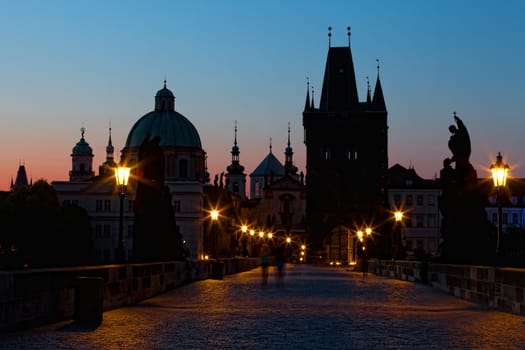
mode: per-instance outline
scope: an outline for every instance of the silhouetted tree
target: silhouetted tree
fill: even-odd
[[[38,180],[31,186],[26,188],[22,187],[14,189],[0,205],[0,218],[2,218],[2,228],[0,232],[0,243],[4,251],[2,267],[43,267],[72,265],[92,262],[84,257],[90,254],[91,248],[88,216],[86,212],[79,209],[64,209],[59,206],[56,190],[44,180]]]

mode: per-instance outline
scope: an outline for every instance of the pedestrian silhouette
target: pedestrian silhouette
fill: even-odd
[[[262,251],[261,258],[262,281],[262,285],[266,285],[268,281],[268,280],[269,258],[270,260],[268,248],[265,246]]]

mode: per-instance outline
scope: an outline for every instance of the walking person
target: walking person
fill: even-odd
[[[265,246],[262,251],[261,258],[262,281],[262,285],[267,285],[268,280],[268,276],[269,260],[270,260],[268,248]]]

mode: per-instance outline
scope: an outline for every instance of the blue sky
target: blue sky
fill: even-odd
[[[377,73],[376,59],[380,60],[380,75],[388,111],[390,164],[412,165],[421,176],[431,178],[438,173],[444,158],[450,155],[447,144],[453,111],[457,112],[469,130],[473,149],[471,160],[480,177],[488,176],[487,169],[499,151],[511,167],[511,175],[524,177],[525,121],[522,104],[525,99],[525,44],[525,1],[329,1],[270,0],[206,1],[14,1],[0,0],[0,162],[0,189],[6,189],[21,160],[25,163],[29,176],[50,181],[67,179],[71,164],[70,152],[80,137],[80,127],[85,126],[87,139],[95,153],[94,168],[104,161],[109,122],[112,126],[117,161],[129,130],[140,117],[153,109],[155,94],[165,78],[176,97],[176,110],[187,117],[198,129],[212,175],[225,170],[230,161],[234,124],[237,119],[241,163],[249,174],[267,154],[271,136],[274,154],[283,162],[289,121],[296,165],[304,172],[305,166],[302,120],[307,76],[316,91],[320,91],[328,46],[327,27],[332,26],[332,46],[347,46],[346,26],[352,27],[351,44],[360,99],[365,100],[367,75],[374,86]]]

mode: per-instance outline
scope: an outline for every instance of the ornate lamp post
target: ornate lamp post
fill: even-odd
[[[120,203],[119,228],[119,237],[117,253],[117,263],[125,263],[126,259],[125,247],[124,243],[123,224],[123,218],[124,198],[126,193],[130,172],[130,168],[123,166],[119,166],[115,168],[115,178],[119,193]]]
[[[497,218],[498,222],[497,231],[496,254],[499,254],[500,243],[500,239],[502,232],[502,193],[506,185],[508,174],[510,167],[506,164],[503,163],[502,157],[500,153],[498,152],[496,163],[492,164],[490,168],[492,173],[493,180],[496,191],[496,198],[498,209],[498,213]]]
[[[403,212],[398,210],[394,212],[394,217],[396,224],[396,231],[397,251],[397,258],[401,258],[404,257],[403,250],[401,233],[401,229],[403,217],[404,216]]]
[[[213,238],[213,251],[212,255],[213,258],[217,258],[217,250],[218,240],[217,223],[219,216],[219,211],[215,209],[214,209],[210,211],[210,219],[212,220]]]
[[[250,238],[250,256],[254,256],[253,251],[253,242],[255,234],[255,230],[253,228],[249,230]]]
[[[241,252],[240,252],[242,256],[245,256],[245,252],[247,252],[247,247],[246,249],[247,241],[247,236],[246,238],[248,231],[248,226],[243,224],[242,226],[241,224]]]

